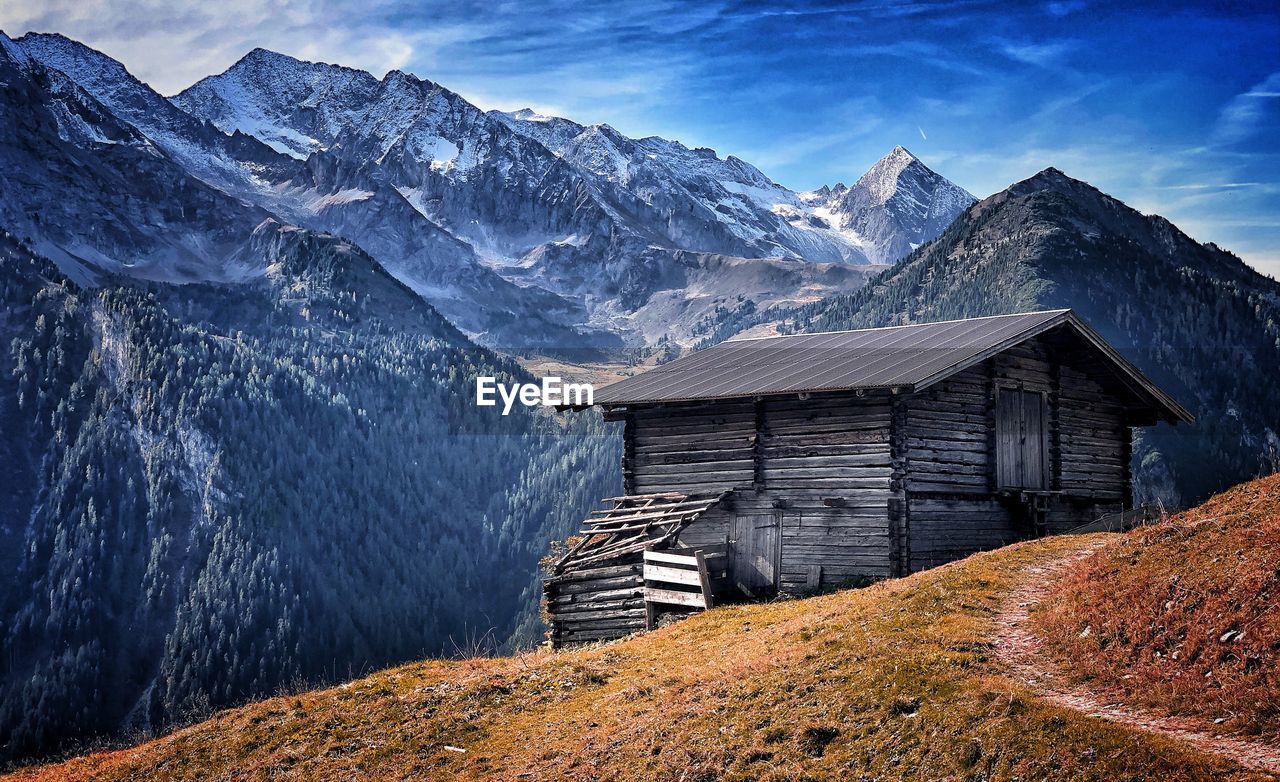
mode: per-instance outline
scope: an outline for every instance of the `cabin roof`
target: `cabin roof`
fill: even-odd
[[[639,404],[765,396],[807,392],[883,389],[918,391],[1020,343],[1059,326],[1066,326],[1100,352],[1124,384],[1168,421],[1193,421],[1191,414],[1162,391],[1069,309],[1054,310],[881,328],[730,340],[596,390],[593,402],[606,407]]]
[[[689,494],[678,492],[632,495],[604,499],[604,503],[612,503],[611,507],[593,512],[591,517],[582,522],[577,544],[551,566],[555,575],[669,543],[689,524],[725,499],[731,492],[723,491],[715,493]]]

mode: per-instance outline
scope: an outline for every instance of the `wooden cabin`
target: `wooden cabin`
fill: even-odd
[[[906,574],[1026,538],[1064,532],[1130,507],[1131,427],[1192,421],[1192,417],[1068,309],[889,328],[732,340],[597,390],[595,401],[608,419],[625,422],[624,497],[612,498],[583,525],[582,533],[552,567],[544,585],[553,645],[616,638],[654,625],[663,613],[696,611],[721,600],[804,592]]]

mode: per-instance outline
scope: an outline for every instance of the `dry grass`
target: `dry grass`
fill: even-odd
[[[577,652],[455,662],[427,662],[388,670],[339,688],[272,700],[224,713],[205,723],[133,749],[94,755],[59,766],[27,770],[16,778],[48,780],[336,779],[657,780],[1189,780],[1262,778],[1177,743],[1046,705],[1000,673],[989,643],[992,618],[1024,567],[1072,551],[1087,540],[1053,539],[1013,547],[895,582],[811,599],[720,609],[638,638]]]
[[[1045,601],[1033,618],[1054,656],[1092,686],[1106,688],[1126,702],[1169,714],[1201,716],[1223,732],[1242,732],[1280,741],[1280,536],[1280,474],[1243,484],[1165,522],[1132,532],[1120,543],[1090,558]]]

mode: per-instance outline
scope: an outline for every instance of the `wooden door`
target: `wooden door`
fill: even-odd
[[[1042,393],[1003,388],[998,390],[996,416],[996,454],[997,484],[999,488],[1024,489],[1047,489],[1048,463],[1048,418],[1045,399]]]
[[[732,578],[736,586],[749,596],[758,597],[776,592],[779,578],[781,539],[781,512],[771,514],[735,516],[731,526],[729,541],[729,554]]]

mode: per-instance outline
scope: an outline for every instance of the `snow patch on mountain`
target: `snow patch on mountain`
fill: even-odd
[[[576,165],[628,190],[644,203],[669,214],[668,223],[677,239],[691,248],[732,252],[751,257],[790,257],[819,262],[860,263],[892,263],[916,245],[935,237],[974,197],[933,172],[901,146],[891,151],[850,189],[842,185],[801,194],[775,182],[753,166],[734,156],[722,158],[709,148],[690,148],[677,141],[656,137],[629,139],[607,125],[584,125],[524,109],[516,112],[489,112],[502,123]],[[678,222],[692,207],[695,220],[716,225],[724,239],[719,246],[692,244],[694,236]],[[862,210],[842,206],[841,199],[856,190],[868,206]]]
[[[126,123],[195,176],[220,189],[242,195],[261,190],[262,185],[256,176],[263,160],[257,155],[258,143],[242,137],[240,147],[219,131],[178,108],[129,73],[119,62],[96,50],[58,34],[29,33],[15,42],[27,56],[45,66],[56,79],[66,79],[109,110],[116,119]],[[82,132],[90,132],[91,127],[77,124]]]

